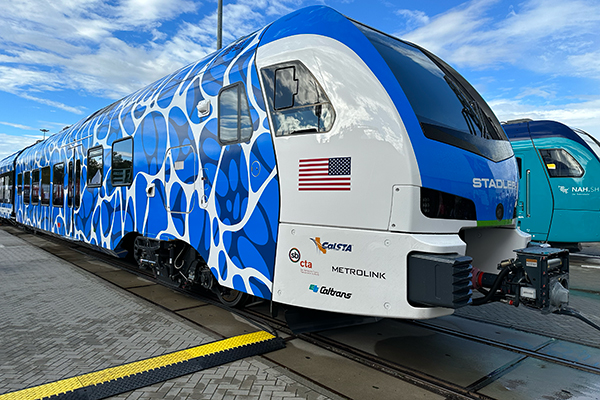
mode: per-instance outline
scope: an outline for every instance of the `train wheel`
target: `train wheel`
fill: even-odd
[[[247,304],[250,298],[248,294],[233,289],[225,288],[220,288],[217,293],[220,301],[225,305],[229,307],[233,307],[240,308]]]

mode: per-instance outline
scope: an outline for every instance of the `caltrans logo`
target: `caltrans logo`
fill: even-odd
[[[323,295],[327,295],[332,297],[336,297],[344,299],[349,299],[352,297],[352,293],[340,291],[335,289],[331,287],[322,286],[320,287],[314,284],[310,284],[309,289],[310,291]]]

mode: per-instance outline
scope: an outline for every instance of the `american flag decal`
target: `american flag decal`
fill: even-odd
[[[351,191],[351,157],[339,157],[335,158],[299,159],[298,190],[303,191]]]

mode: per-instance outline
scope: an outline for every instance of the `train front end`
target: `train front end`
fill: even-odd
[[[497,280],[499,262],[516,257],[514,250],[528,247],[529,236],[514,228],[514,216],[518,187],[517,166],[510,144],[496,118],[479,94],[453,69],[428,51],[350,20],[327,7],[313,7],[296,12],[272,24],[263,35],[256,57],[272,131],[280,181],[281,208],[273,289],[273,301],[321,310],[361,315],[404,318],[430,318],[450,314],[455,309],[472,303],[472,285],[505,284],[491,289],[495,292],[521,290],[505,276]],[[568,264],[563,254],[549,254],[539,257],[561,258],[561,266]]]

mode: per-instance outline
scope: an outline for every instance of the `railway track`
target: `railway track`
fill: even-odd
[[[398,359],[390,360],[327,335],[320,332],[295,334],[281,317],[277,318],[271,315],[267,302],[256,302],[241,310],[228,308],[219,302],[216,296],[208,292],[192,292],[171,288],[202,301],[225,309],[263,328],[285,334],[285,341],[300,339],[362,364],[420,387],[449,399],[494,399],[477,391],[485,387],[516,367],[519,363],[528,358],[573,369],[596,376],[600,375],[600,367],[545,353],[542,351],[556,341],[551,338],[532,349],[479,335],[442,326],[426,321],[403,321],[401,322],[427,331],[515,354],[513,360],[467,384],[459,384],[436,376],[415,366],[411,361]],[[148,280],[159,283],[151,274],[136,267],[133,263],[118,259],[90,248],[49,236],[41,234],[44,240],[63,246],[67,245],[72,250],[86,256],[127,271]],[[51,250],[57,246],[40,246],[60,257],[60,253]],[[315,380],[306,375],[305,377],[318,384]],[[27,235],[22,230],[18,236]],[[284,366],[293,370],[293,366]],[[454,368],[462,368],[459,364]]]

